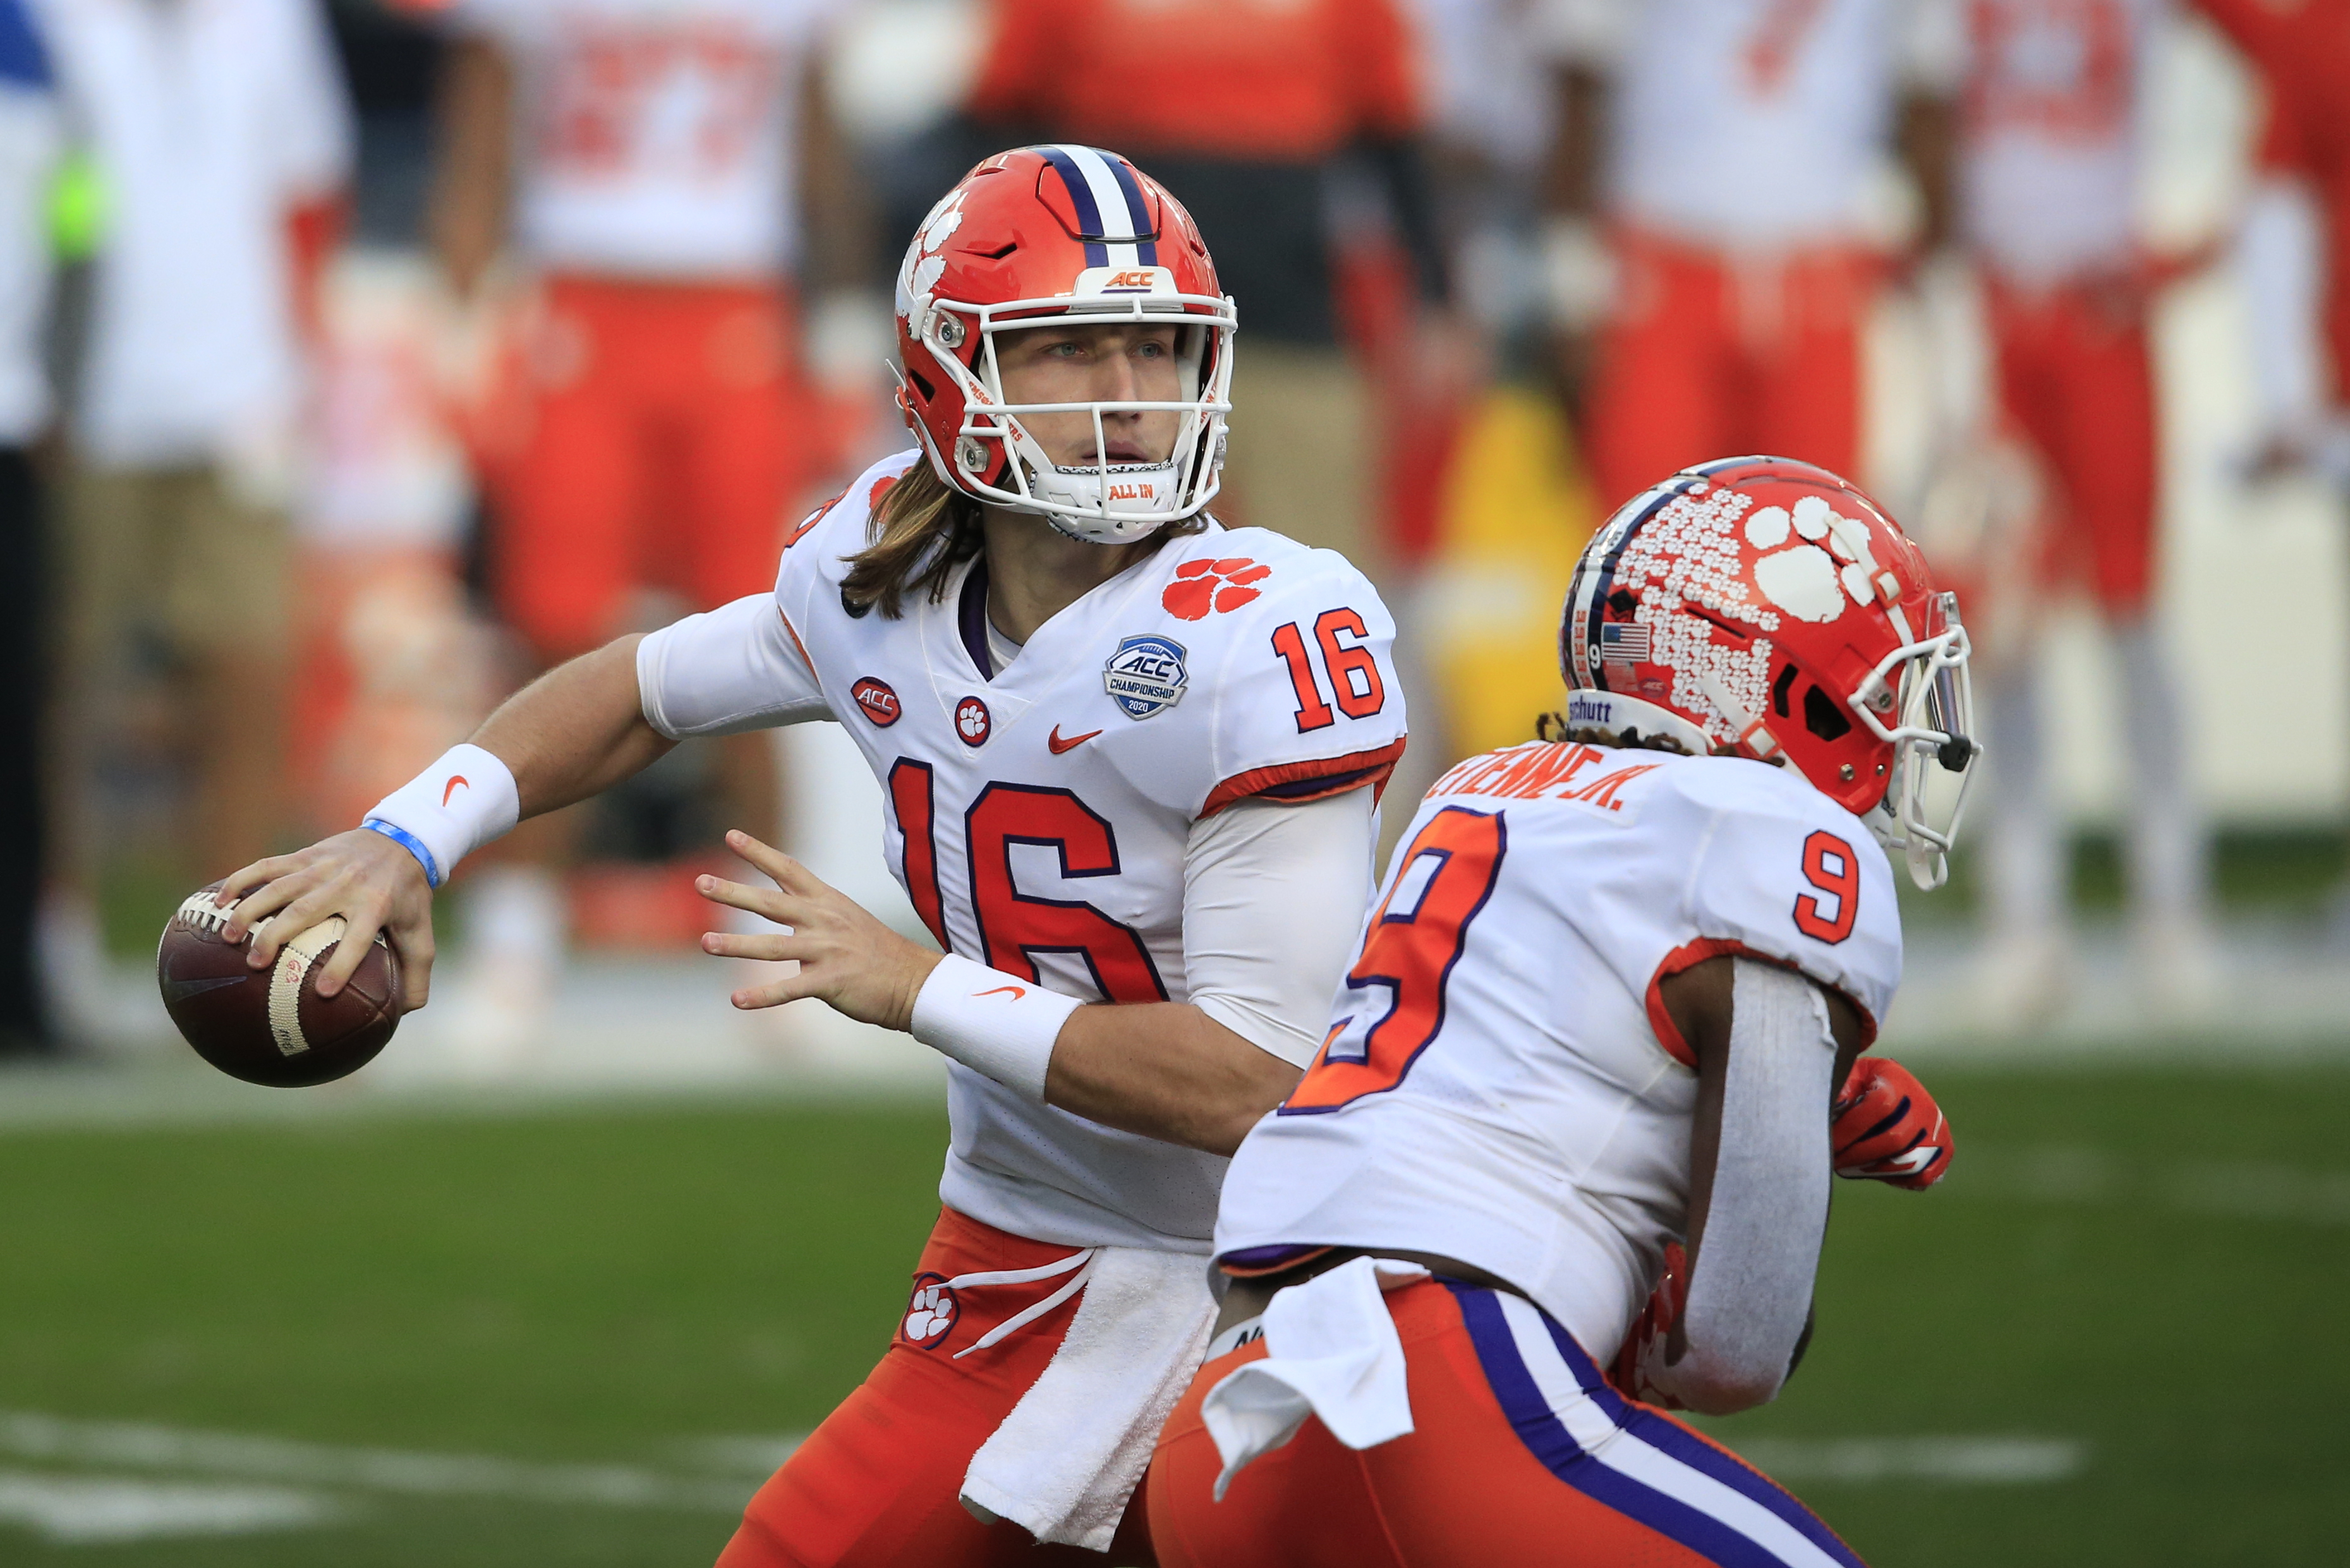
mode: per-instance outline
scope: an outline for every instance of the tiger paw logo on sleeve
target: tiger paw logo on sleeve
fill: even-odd
[[[1166,587],[1161,596],[1162,607],[1180,620],[1201,620],[1211,614],[1233,611],[1261,597],[1262,589],[1254,586],[1271,575],[1272,568],[1245,558],[1210,560],[1193,559],[1177,567],[1176,579]]]

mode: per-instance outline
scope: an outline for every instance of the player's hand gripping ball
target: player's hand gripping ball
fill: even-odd
[[[211,1064],[238,1079],[268,1086],[309,1086],[346,1076],[371,1060],[390,1039],[403,1008],[398,959],[380,932],[344,988],[331,998],[318,995],[316,981],[347,928],[342,917],[332,917],[287,941],[270,968],[256,971],[246,963],[248,941],[231,943],[223,934],[229,910],[215,902],[217,881],[185,899],[165,929],[157,953],[158,980],[166,1009],[184,1039]]]
[[[1931,1096],[1909,1071],[1889,1058],[1858,1057],[1834,1105],[1831,1131],[1832,1164],[1838,1177],[1874,1179],[1908,1189],[1924,1189],[1939,1180],[1948,1171],[1954,1146],[1946,1119]]]

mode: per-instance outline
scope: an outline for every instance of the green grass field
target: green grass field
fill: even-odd
[[[757,1479],[709,1443],[805,1430],[858,1379],[889,1336],[913,1253],[932,1210],[943,1117],[927,1109],[874,1106],[577,1109],[500,1116],[363,1116],[213,1127],[14,1131],[1,1137],[0,1563],[90,1566],[706,1564],[732,1528],[724,1502]],[[1716,1427],[1729,1441],[2018,1436],[2080,1444],[2070,1479],[1995,1486],[1903,1478],[1797,1487],[1877,1565],[2336,1563],[2350,1529],[2350,1489],[2339,1480],[2350,1352],[2334,1334],[2350,1269],[2350,1168],[2333,1136],[2350,1112],[2350,1065],[2292,1068],[1930,1073],[1961,1139],[1950,1181],[1925,1197],[1843,1187],[1832,1226],[1812,1357],[1778,1406]],[[278,1489],[329,1500],[341,1511],[301,1529],[72,1542],[11,1519],[9,1490],[61,1477]],[[536,1466],[513,1488],[402,1484],[347,1460],[353,1449],[491,1456]],[[674,1494],[635,1504],[547,1498],[590,1464],[672,1479]],[[105,1423],[284,1440],[276,1446],[154,1443]]]

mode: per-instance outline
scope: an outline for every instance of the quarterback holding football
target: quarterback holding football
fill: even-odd
[[[1459,1564],[1857,1564],[1852,1553],[1793,1496],[1664,1411],[1732,1412],[1773,1398],[1804,1345],[1832,1172],[1923,1188],[1948,1168],[1951,1139],[1929,1096],[1898,1064],[1862,1056],[1898,985],[1902,945],[1887,846],[1924,887],[1939,883],[1973,759],[1964,628],[1917,549],[1865,494],[1809,464],[1748,457],[1688,470],[1626,504],[1583,554],[1560,632],[1569,702],[1555,735],[1461,763],[1431,787],[1397,851],[1315,1061],[1287,1101],[1245,1138],[1226,1179],[1214,1250],[1231,1284],[1210,1358],[1165,1431],[1148,1496],[1160,1563],[1221,1568]]]
[[[936,1223],[895,1338],[878,1368],[759,1492],[722,1561],[731,1568],[790,1563],[971,1564],[1110,1551],[1118,1562],[1149,1561],[1136,1493],[1162,1421],[1197,1367],[1214,1314],[1205,1265],[1226,1158],[1311,1060],[1371,888],[1374,803],[1406,743],[1388,612],[1344,557],[1209,517],[1223,447],[1236,317],[1195,224],[1170,193],[1118,155],[1059,144],[990,157],[936,204],[905,255],[896,296],[904,410],[918,447],[878,464],[788,535],[774,589],[610,645],[550,672],[350,832],[231,877],[232,940],[257,925],[251,963],[331,914],[354,928],[319,984],[333,987],[380,928],[399,950],[411,1005],[429,991],[431,896],[463,856],[517,821],[600,792],[685,738],[832,719],[857,739],[887,795],[886,856],[945,956],[905,940],[784,856],[740,833],[729,841],[774,887],[704,879],[704,895],[788,927],[788,934],[708,936],[712,953],[799,962],[795,976],[733,997],[744,1008],[815,996],[858,1020],[910,1032],[950,1058],[951,1135]]]

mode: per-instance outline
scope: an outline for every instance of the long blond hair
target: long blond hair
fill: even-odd
[[[925,454],[886,493],[874,515],[869,541],[864,548],[846,557],[850,566],[840,589],[844,602],[857,614],[877,607],[886,618],[900,618],[907,596],[921,592],[932,605],[942,603],[956,566],[980,554],[983,546],[980,504],[941,481]],[[1159,528],[1149,537],[1157,542],[1203,531],[1208,524],[1204,512]]]
[[[923,457],[886,493],[874,516],[868,544],[851,556],[841,591],[844,603],[858,610],[878,607],[887,618],[899,618],[905,595],[920,590],[933,605],[942,601],[955,566],[978,555],[983,544],[978,503],[949,487]]]

